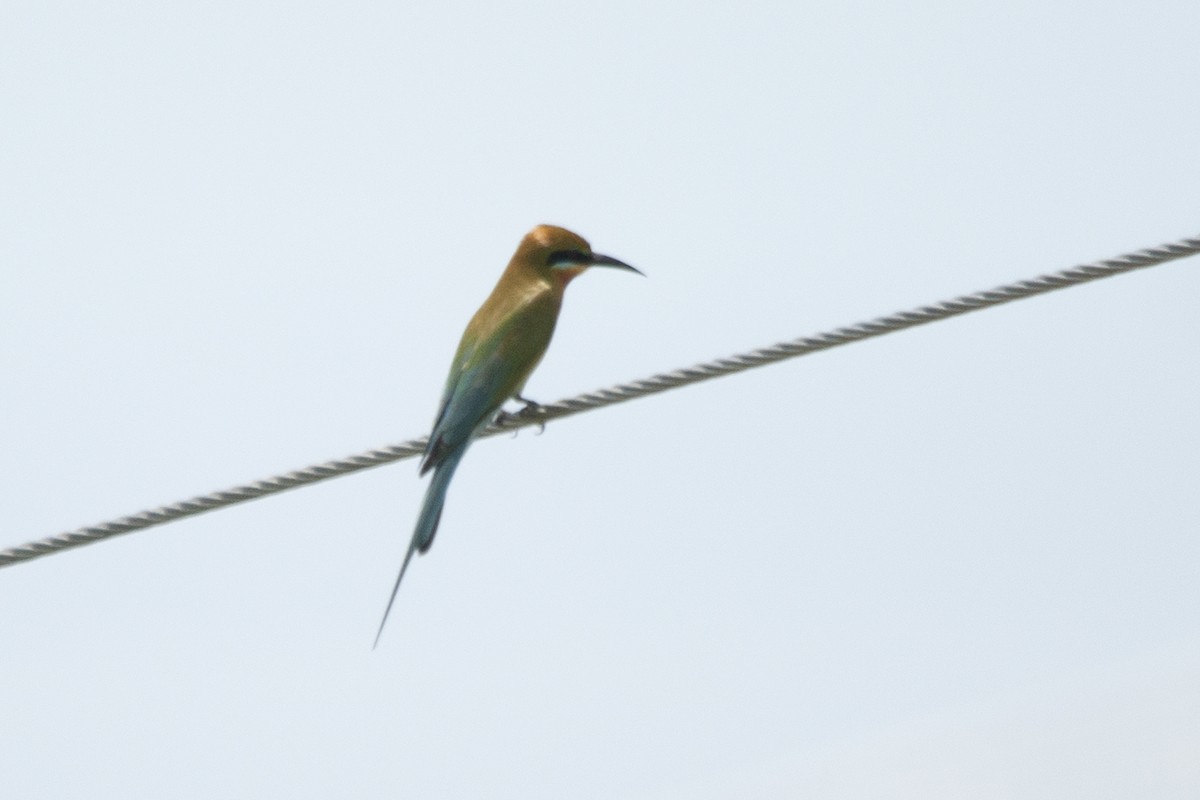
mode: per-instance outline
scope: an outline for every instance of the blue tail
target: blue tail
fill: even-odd
[[[424,498],[423,505],[414,532],[411,546],[423,555],[431,546],[438,528],[449,484],[467,448],[465,444],[456,451],[448,453],[437,465]]]
[[[431,546],[439,524],[449,484],[466,450],[464,445],[455,452],[447,453],[436,467],[426,493],[421,511],[409,546],[401,567],[378,630],[373,649],[377,647],[381,634],[397,595],[402,580],[414,553],[424,554]]]

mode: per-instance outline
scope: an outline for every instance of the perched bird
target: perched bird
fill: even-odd
[[[537,406],[520,395],[527,380],[544,355],[551,339],[568,282],[592,266],[614,267],[642,274],[637,269],[612,257],[593,253],[586,239],[560,227],[541,224],[525,236],[491,294],[469,322],[453,360],[434,425],[420,467],[420,474],[434,470],[411,540],[377,634],[376,646],[413,553],[424,553],[430,548],[437,530],[449,484],[473,437],[499,413],[502,405],[511,398]]]

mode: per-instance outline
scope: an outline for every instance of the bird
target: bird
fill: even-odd
[[[375,640],[376,648],[413,554],[426,554],[434,541],[451,479],[476,434],[498,416],[505,401],[514,399],[533,409],[539,404],[522,396],[524,385],[544,355],[553,335],[567,284],[590,267],[616,268],[643,275],[638,269],[615,258],[595,253],[584,238],[560,226],[538,225],[523,238],[494,289],[469,322],[453,358],[433,427],[419,469],[420,476],[433,471],[406,555],[402,563]]]

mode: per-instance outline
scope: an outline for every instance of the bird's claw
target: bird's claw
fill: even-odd
[[[511,421],[516,419],[516,415],[503,410],[498,410],[493,419],[495,425],[503,427],[509,424]],[[517,428],[512,431],[514,439],[516,437],[519,431]]]
[[[504,426],[514,421],[528,418],[531,415],[536,415],[542,413],[542,406],[535,401],[516,395],[514,399],[524,404],[524,408],[515,413],[502,410],[497,412],[494,420],[497,425]],[[545,431],[545,420],[538,420],[538,436]],[[514,429],[514,436],[518,433]]]
[[[533,414],[542,414],[543,408],[540,403],[517,394],[514,399],[524,404],[525,408],[519,413],[520,415]],[[544,420],[538,421],[538,435],[544,433],[546,424]]]

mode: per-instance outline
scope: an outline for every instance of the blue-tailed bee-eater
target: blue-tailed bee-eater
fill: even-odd
[[[540,225],[524,237],[491,294],[469,322],[453,360],[435,421],[420,467],[420,474],[434,470],[411,540],[377,634],[376,646],[413,553],[424,553],[430,548],[439,524],[449,482],[476,433],[494,419],[505,402],[512,398],[536,407],[519,393],[545,353],[553,334],[567,283],[592,266],[614,267],[641,274],[637,269],[612,257],[594,253],[585,239],[561,227]]]

